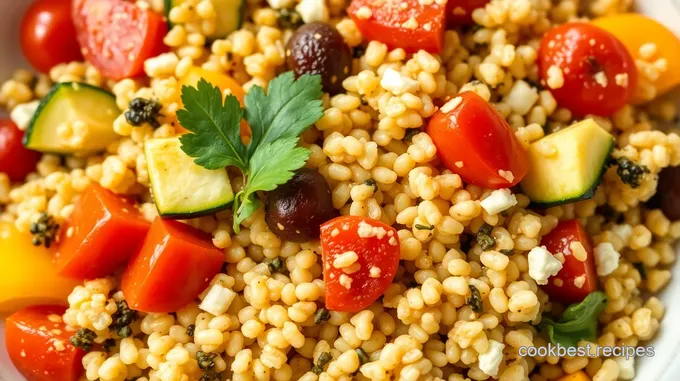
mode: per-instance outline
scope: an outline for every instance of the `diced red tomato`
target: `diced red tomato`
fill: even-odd
[[[65,325],[61,320],[61,316],[65,311],[65,307],[57,306],[33,306],[21,310],[7,317],[5,331],[5,341],[8,354],[18,371],[29,381],[77,381],[82,373],[81,360],[85,352],[69,344],[69,339],[75,332],[68,331]]]
[[[352,216],[342,216],[324,223],[321,227],[321,238],[324,280],[326,289],[325,303],[327,308],[334,311],[356,312],[368,307],[380,297],[391,283],[396,273],[400,258],[400,247],[397,232],[394,228],[377,221],[368,218]],[[338,268],[333,264],[337,257],[349,252],[356,252],[358,268],[355,272],[348,273],[342,268]]]
[[[561,25],[548,31],[541,40],[538,53],[538,63],[541,82],[549,88],[559,105],[569,109],[578,116],[589,114],[606,116],[610,115],[628,103],[636,89],[638,76],[635,62],[626,48],[614,35],[589,23],[575,22]],[[559,88],[550,88],[551,67],[557,67],[552,72],[561,71],[565,83]]]
[[[23,181],[27,174],[35,170],[37,164],[41,157],[40,153],[26,149],[22,143],[24,134],[10,119],[0,119],[0,172],[7,174],[11,181]]]
[[[42,72],[47,73],[50,69],[58,64],[83,60],[76,37],[76,33],[71,16],[71,0],[35,0],[26,11],[22,19],[20,37],[22,52],[33,67]]]
[[[447,25],[452,26],[465,25],[473,23],[472,17],[472,13],[475,9],[484,7],[491,0],[448,0],[446,4],[446,15]]]
[[[434,53],[441,52],[444,40],[444,19],[445,7],[433,1],[432,4],[426,5],[419,0],[352,0],[348,13],[366,40],[375,40],[385,43],[390,48],[402,48],[408,52],[415,52],[421,49]]]
[[[213,245],[210,235],[188,225],[175,221],[164,221],[159,218],[154,221],[141,249],[131,260],[122,277],[121,288],[131,309],[147,312],[172,312],[186,305],[196,298],[207,286],[213,277],[219,273],[224,260],[224,253]]]
[[[436,146],[439,157],[447,168],[460,175],[465,182],[488,188],[507,188],[518,184],[529,170],[528,158],[525,150],[520,144],[508,123],[491,105],[474,92],[469,91],[460,94],[439,109],[431,119],[427,127],[427,131]]]
[[[59,274],[76,279],[92,279],[110,274],[126,264],[128,259],[141,245],[150,225],[132,202],[97,185],[91,185],[82,194],[68,220],[60,230],[56,259]]]
[[[82,52],[85,58],[98,69],[103,76],[114,80],[118,80],[128,77],[134,77],[143,74],[143,64],[146,59],[156,56],[166,50],[163,40],[168,28],[163,16],[148,9],[143,9],[132,2],[121,0],[74,0],[73,7],[73,18]]]
[[[561,221],[556,228],[547,235],[542,238],[541,242],[552,255],[560,253],[564,254],[565,261],[562,268],[556,275],[549,278],[547,284],[541,288],[553,299],[565,304],[579,303],[589,294],[598,289],[597,276],[595,270],[594,256],[590,239],[578,220]],[[570,246],[572,242],[581,242],[587,254],[587,259],[583,262],[574,257]]]

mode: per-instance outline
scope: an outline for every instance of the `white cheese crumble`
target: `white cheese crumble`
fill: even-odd
[[[369,274],[371,278],[376,278],[380,277],[381,273],[381,269],[379,267],[375,266],[374,266],[370,268]]]
[[[329,19],[329,11],[325,4],[324,0],[302,0],[295,8],[305,23],[320,22],[327,22]]]
[[[504,170],[499,170],[498,172],[499,176],[500,176],[510,183],[512,183],[514,179],[514,175],[509,169],[508,171]]]
[[[574,284],[578,289],[582,288],[585,283],[586,279],[586,278],[585,274],[579,276],[574,279]]]
[[[339,283],[344,287],[349,290],[351,287],[351,286],[353,279],[349,277],[345,274],[341,274],[339,278]]]
[[[200,309],[216,316],[222,315],[227,311],[237,294],[230,289],[224,287],[219,284],[214,284],[204,298],[199,306]]]
[[[546,83],[550,89],[558,89],[564,86],[564,77],[563,72],[560,67],[556,66],[557,65],[553,65],[549,67],[547,74],[548,76]]]
[[[633,230],[631,226],[627,224],[619,224],[621,225],[616,225],[612,226],[611,231],[622,239],[622,241],[626,244],[632,235]]]
[[[529,113],[530,110],[539,99],[538,91],[523,80],[518,80],[513,85],[509,93],[503,98],[503,102],[511,108],[513,112],[523,116]]]
[[[393,69],[389,68],[385,70],[385,71],[380,82],[381,86],[385,89],[391,92],[395,95],[401,95],[405,93],[413,93],[417,92],[418,88],[418,82],[408,77],[401,74]]]
[[[619,379],[624,380],[631,380],[635,378],[635,358],[631,357],[627,359],[624,357],[618,357],[614,359],[619,367]]]
[[[456,108],[460,105],[462,101],[462,97],[455,97],[443,105],[440,110],[444,113],[448,113]]]
[[[511,193],[510,189],[499,189],[493,191],[490,195],[480,202],[481,207],[490,215],[493,215],[504,211],[517,204],[516,196]]]
[[[599,71],[601,72],[596,73],[593,78],[595,79],[596,83],[603,87],[607,87],[608,83],[608,80],[606,75],[603,71]]]
[[[387,230],[382,227],[375,227],[363,221],[359,223],[357,233],[360,238],[366,238],[377,237],[378,239],[382,239],[388,233]]]
[[[594,250],[596,266],[597,276],[605,276],[610,274],[618,268],[620,255],[614,248],[612,244],[608,242],[602,242],[595,247]]]
[[[353,251],[348,251],[341,254],[336,257],[333,262],[334,267],[339,269],[348,267],[355,263],[358,259],[357,253]]]
[[[629,80],[628,79],[628,74],[626,73],[619,73],[621,74],[616,74],[615,78],[615,82],[618,86],[626,88],[628,87]]]
[[[498,373],[500,364],[503,359],[503,350],[505,345],[494,340],[490,340],[488,350],[484,353],[478,355],[479,369],[484,373],[492,377],[496,377]]]
[[[20,130],[24,131],[27,127],[33,116],[40,102],[39,100],[35,100],[30,102],[17,105],[11,112],[10,115],[11,120],[15,123]]]
[[[531,250],[528,255],[529,276],[533,279],[540,285],[546,285],[548,282],[548,278],[557,274],[562,269],[562,263],[556,258],[543,246],[539,247],[536,247]]]
[[[365,6],[363,6],[359,8],[356,14],[359,19],[369,19],[372,17],[372,13],[371,9]]]

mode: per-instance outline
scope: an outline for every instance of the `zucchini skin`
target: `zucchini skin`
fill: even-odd
[[[597,188],[601,183],[604,175],[609,166],[607,164],[609,161],[615,145],[614,139],[612,138],[611,142],[600,171],[594,183],[582,194],[580,196],[547,202],[539,202],[531,201],[530,206],[542,209],[553,207],[585,200],[592,198],[595,194]]]
[[[115,95],[99,87],[82,82],[62,82],[54,85],[47,94],[40,102],[34,114],[29,123],[23,138],[22,143],[26,148],[30,143],[32,135],[35,129],[35,124],[39,116],[49,104],[52,98],[59,93],[60,90],[68,87],[72,88],[77,87],[100,92],[111,97],[115,104]]]
[[[193,212],[183,212],[185,213],[177,212],[178,213],[173,212],[161,213],[159,210],[159,216],[163,219],[174,220],[195,218],[213,214],[229,208],[233,204],[233,200],[225,204],[209,209]]]
[[[174,25],[170,20],[170,12],[172,8],[176,6],[182,2],[182,0],[164,0],[164,12],[166,17],[166,21],[168,25],[168,30],[172,29]],[[240,4],[238,10],[238,22],[236,26],[236,30],[240,29],[243,25],[246,5],[246,0],[240,0]],[[206,36],[206,40],[210,42],[218,39],[228,37],[226,36],[213,35],[215,36]]]

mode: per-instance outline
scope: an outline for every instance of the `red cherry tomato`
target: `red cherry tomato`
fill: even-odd
[[[326,289],[325,303],[327,308],[334,311],[356,312],[368,307],[380,297],[391,283],[396,273],[400,258],[400,249],[399,240],[395,229],[378,221],[362,217],[350,216],[337,217],[321,225],[321,239],[324,279]],[[350,273],[343,268],[337,268],[334,262],[339,256],[349,252],[354,252],[358,258],[353,266],[358,266],[356,270]]]
[[[27,174],[35,170],[37,164],[41,157],[40,153],[26,149],[22,143],[24,134],[10,119],[0,119],[0,172],[7,174],[11,181],[23,181]]]
[[[552,255],[560,253],[564,255],[565,261],[562,268],[556,275],[549,278],[547,284],[541,288],[553,299],[565,304],[579,303],[589,294],[598,289],[597,278],[595,267],[594,256],[590,239],[578,220],[561,221],[556,228],[547,235],[542,238],[541,242]],[[580,242],[588,255],[583,263],[573,256],[570,246],[572,242]]]
[[[5,330],[5,341],[8,354],[18,371],[29,381],[74,381],[78,380],[82,371],[81,360],[85,352],[71,345],[68,339],[76,332],[68,331],[60,316],[65,312],[65,307],[57,306],[35,306],[22,309],[7,318]]]
[[[472,13],[475,9],[484,7],[491,0],[448,0],[446,4],[446,15],[447,25],[452,26],[471,24],[473,22],[472,17]]]
[[[427,131],[437,148],[439,157],[447,168],[460,175],[465,182],[488,188],[506,188],[516,185],[527,173],[529,166],[526,152],[517,139],[508,123],[493,107],[476,93],[467,91],[461,94],[440,108],[431,119],[427,127]]]
[[[591,114],[607,116],[618,110],[629,102],[637,86],[637,71],[635,63],[627,49],[614,35],[591,24],[585,23],[567,23],[552,29],[545,34],[541,41],[538,53],[539,72],[543,85],[547,84],[558,103],[580,116]],[[549,78],[553,65],[561,70],[564,81],[563,86],[554,89],[550,88]]]
[[[130,2],[119,0],[74,0],[73,7],[73,18],[77,32],[78,40],[85,58],[98,69],[103,76],[114,80],[118,80],[128,77],[134,77],[143,74],[143,64],[146,59],[156,56],[166,50],[162,40],[167,31],[167,25],[164,20],[163,16],[147,9],[143,9]]]
[[[369,0],[353,0],[348,9],[348,13],[366,40],[375,40],[385,43],[390,48],[402,48],[408,52],[415,52],[421,49],[434,53],[441,51],[444,40],[444,19],[445,7],[434,2],[429,5],[422,4],[420,0],[402,0],[390,6],[379,1]]]
[[[59,274],[68,277],[78,279],[92,279],[110,274],[126,264],[128,259],[139,247],[143,241],[150,226],[133,203],[97,185],[91,185],[82,194],[68,220],[60,230],[59,244],[56,259]]]
[[[82,60],[82,56],[76,37],[75,27],[71,18],[71,0],[37,0],[32,3],[22,18],[20,29],[20,40],[22,52],[32,66],[38,70],[45,73],[58,64],[63,63]]]
[[[178,310],[192,301],[206,288],[213,277],[219,273],[224,260],[224,253],[213,245],[210,235],[185,224],[175,221],[164,221],[159,218],[154,221],[141,249],[131,260],[122,277],[121,288],[129,305],[133,309],[145,312],[170,312]]]

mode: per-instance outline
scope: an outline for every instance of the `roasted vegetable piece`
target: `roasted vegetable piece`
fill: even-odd
[[[545,246],[548,251],[554,255],[563,254],[565,259],[562,269],[555,276],[548,278],[548,284],[541,287],[551,298],[564,304],[580,303],[588,294],[598,289],[598,280],[595,270],[595,263],[591,240],[578,220],[561,221],[556,228],[543,237],[540,244]],[[572,246],[579,242],[587,255],[585,261],[581,261],[574,255]]]
[[[141,249],[134,255],[122,276],[121,288],[131,309],[149,313],[156,312],[168,313],[180,309],[195,299],[207,286],[212,278],[220,271],[224,258],[224,253],[213,245],[210,235],[188,225],[175,221],[165,221],[159,218],[153,222]]]
[[[321,239],[324,279],[326,290],[326,308],[333,311],[356,312],[368,307],[378,299],[392,282],[399,264],[400,254],[400,247],[396,229],[373,219],[353,216],[342,216],[323,224],[321,228]]]
[[[289,68],[294,71],[297,77],[306,74],[312,75],[317,74],[321,75],[323,83],[323,90],[333,95],[343,91],[342,82],[351,74],[352,52],[338,31],[333,27],[324,23],[309,23],[297,29],[287,44],[287,59]]]
[[[133,203],[97,185],[91,185],[83,193],[77,203],[70,217],[61,229],[56,260],[60,274],[77,279],[92,279],[110,274],[126,264],[127,260],[141,244],[150,226]]]
[[[285,184],[268,193],[266,208],[266,221],[270,230],[286,240],[297,242],[305,242],[319,238],[321,224],[337,216],[337,210],[333,207],[331,193],[325,178],[314,169],[302,168]]]
[[[9,356],[17,369],[28,381],[77,381],[83,371],[81,360],[85,352],[81,349],[77,348],[70,344],[69,339],[75,333],[68,330],[60,317],[65,311],[65,307],[57,306],[33,306],[21,310],[8,317],[5,323],[5,342]]]
[[[437,152],[444,165],[453,172],[459,174],[465,182],[488,188],[508,188],[520,182],[530,168],[526,151],[520,144],[508,123],[490,104],[474,92],[468,91],[458,95],[440,108],[431,119],[427,127],[427,132],[437,148]]]
[[[0,315],[13,312],[32,304],[64,302],[78,282],[57,274],[57,268],[53,261],[54,250],[49,250],[42,246],[32,246],[30,234],[21,233],[10,223],[0,221],[0,283]]]

